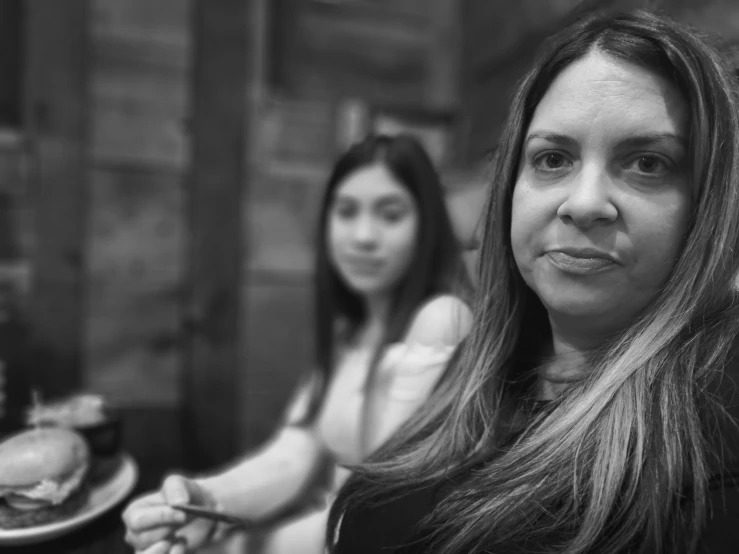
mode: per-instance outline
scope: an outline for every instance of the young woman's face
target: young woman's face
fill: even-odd
[[[414,258],[419,224],[419,215],[416,203],[407,189],[380,163],[360,169],[351,174],[337,187],[329,210],[328,233],[328,246],[330,259],[339,274],[349,288],[360,294],[373,295],[389,293],[406,273]]]
[[[581,325],[594,333],[612,331],[627,325],[653,300],[668,278],[680,252],[687,229],[691,202],[687,144],[688,134],[687,105],[673,85],[646,70],[594,51],[584,58],[568,67],[556,78],[538,106],[525,136],[518,178],[514,189],[511,233],[513,252],[519,269],[528,286],[539,296],[552,318]]]

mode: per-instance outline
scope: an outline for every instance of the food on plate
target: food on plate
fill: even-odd
[[[71,428],[83,435],[89,444],[93,455],[102,457],[115,455],[120,452],[121,442],[121,422],[118,413],[106,403],[102,396],[91,394],[81,394],[47,403],[35,403],[29,410],[27,416],[27,424],[34,426],[50,426]]]
[[[59,426],[68,427],[87,427],[97,425],[105,421],[105,401],[101,396],[89,394],[80,394],[45,404],[35,403],[30,409],[28,415],[28,423],[34,425],[48,423],[53,423]]]
[[[32,429],[12,435],[0,443],[0,529],[11,529],[22,528],[50,523],[72,515],[84,505],[88,494],[87,477],[90,466],[90,451],[87,443],[81,435],[69,429],[48,427]]]

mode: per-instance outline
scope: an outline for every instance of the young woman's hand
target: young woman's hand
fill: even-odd
[[[196,481],[177,475],[171,475],[165,479],[160,490],[138,498],[131,502],[122,514],[127,530],[125,538],[138,554],[184,554],[206,545],[211,539],[215,531],[216,525],[213,521],[188,516],[184,513],[171,507],[174,504],[190,504],[211,509],[216,509],[216,503],[211,494]]]

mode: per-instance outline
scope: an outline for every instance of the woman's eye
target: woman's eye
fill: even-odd
[[[549,152],[536,157],[533,164],[536,170],[542,172],[559,172],[559,171],[570,167],[572,163],[564,154],[556,152]]]
[[[665,162],[656,156],[641,156],[635,161],[636,168],[641,172],[647,174],[654,174],[662,172],[669,168]]]
[[[649,154],[641,154],[630,159],[625,166],[625,170],[636,178],[647,179],[655,179],[667,177],[671,174],[674,165],[671,161],[667,160],[662,156]]]
[[[349,219],[355,216],[357,211],[355,207],[350,205],[337,205],[339,206],[334,206],[333,211],[336,216],[342,219]]]
[[[405,213],[404,211],[394,210],[387,210],[382,213],[382,217],[386,222],[391,223],[395,223],[400,221],[404,217]]]
[[[562,167],[565,163],[565,158],[560,154],[548,154],[544,159],[544,163],[548,168],[555,169]]]

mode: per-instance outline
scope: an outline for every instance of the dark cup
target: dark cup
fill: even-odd
[[[74,429],[84,437],[88,443],[93,456],[107,457],[116,455],[120,453],[122,449],[122,420],[120,415],[117,411],[110,409],[106,409],[105,416],[105,420],[97,424],[82,426],[76,426]]]

